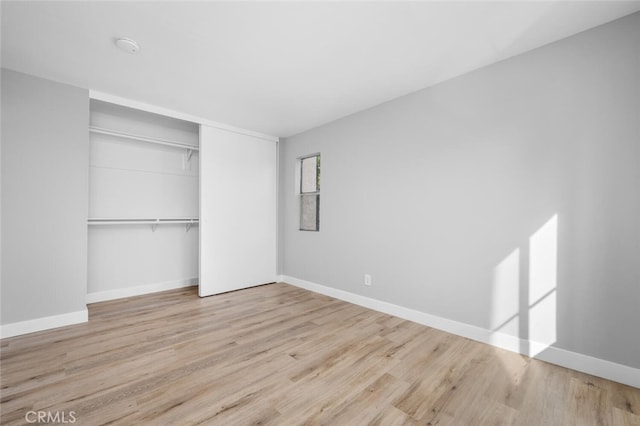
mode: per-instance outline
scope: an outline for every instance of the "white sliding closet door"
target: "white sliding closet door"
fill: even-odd
[[[199,293],[201,297],[272,282],[276,276],[276,142],[201,125],[200,130],[200,270]]]

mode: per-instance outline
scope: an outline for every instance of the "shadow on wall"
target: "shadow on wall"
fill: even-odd
[[[516,248],[494,268],[492,288],[491,328],[493,332],[492,343],[496,343],[504,334],[520,338],[520,353],[534,357],[555,343],[557,338],[557,314],[556,301],[558,245],[558,217],[556,213],[534,233],[530,236],[527,247]]]

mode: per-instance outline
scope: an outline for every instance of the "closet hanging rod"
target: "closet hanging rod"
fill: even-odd
[[[166,218],[162,219],[142,218],[138,219],[128,218],[88,218],[88,224],[93,225],[125,224],[167,224],[176,223],[180,224],[187,223],[198,223],[200,219],[196,218]]]
[[[158,225],[169,224],[182,224],[186,225],[186,230],[188,233],[192,226],[199,224],[199,218],[184,218],[144,219],[137,219],[125,218],[121,219],[113,218],[91,218],[88,221],[88,225],[150,225],[153,232],[155,232],[155,230]]]
[[[89,131],[93,133],[106,135],[129,139],[144,142],[157,144],[179,148],[186,149],[190,151],[199,151],[199,148],[200,147],[162,139],[153,138],[142,136],[121,132],[111,130],[98,127],[90,126]]]

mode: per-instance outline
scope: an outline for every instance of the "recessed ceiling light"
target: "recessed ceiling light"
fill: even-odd
[[[133,40],[126,38],[119,38],[115,40],[115,42],[116,46],[122,50],[127,52],[133,54],[137,53],[140,48],[138,44],[138,43]]]

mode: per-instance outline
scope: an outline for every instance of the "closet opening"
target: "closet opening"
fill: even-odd
[[[137,295],[198,284],[199,260],[199,124],[93,99],[90,102],[90,145],[87,303]]]

